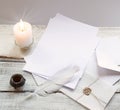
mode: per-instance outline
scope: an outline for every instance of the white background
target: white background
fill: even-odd
[[[45,26],[48,22],[49,18],[55,16],[55,14],[59,12],[60,13],[64,15],[72,18],[79,21],[95,26],[120,26],[120,0],[0,0],[0,24],[13,24],[19,21],[20,18],[24,18],[22,19],[29,22],[32,24],[45,24]]]

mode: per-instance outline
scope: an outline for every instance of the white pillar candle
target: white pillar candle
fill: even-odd
[[[33,38],[32,33],[32,28],[31,24],[27,22],[22,22],[24,21],[20,20],[21,21],[15,24],[13,29],[14,33],[15,39],[16,44],[21,48],[25,48],[30,46],[32,44],[33,40],[32,36]]]

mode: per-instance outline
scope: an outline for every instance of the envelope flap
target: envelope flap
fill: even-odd
[[[100,100],[106,103],[107,104],[114,94],[116,90],[116,87],[112,86],[111,86],[107,84],[103,81],[99,79],[100,80],[96,81],[93,85],[92,84],[90,88],[92,89],[92,94],[93,94]]]
[[[91,110],[104,110],[104,107],[107,105],[105,103],[101,101],[96,99],[96,96],[95,96],[91,94],[89,96],[85,95],[80,98],[78,98],[80,99],[76,101],[80,103]]]
[[[69,94],[71,98],[72,97],[74,99],[79,99],[77,98],[81,96],[82,94],[83,96],[83,90],[86,86],[87,88],[89,84],[93,83],[93,80],[94,82],[97,78],[96,76],[95,78],[88,76],[90,75],[85,74],[79,82],[79,83],[76,89],[72,90],[73,89],[62,88],[59,90],[66,94]]]
[[[120,48],[120,38],[119,36],[116,36],[112,37],[107,37],[102,39],[98,46],[96,50],[97,59],[98,63],[98,65],[104,68],[111,69],[111,70],[120,71],[120,57],[119,59],[120,55],[120,50],[119,52]]]

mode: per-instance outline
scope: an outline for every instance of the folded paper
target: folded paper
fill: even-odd
[[[85,70],[85,73],[89,74],[95,77],[100,77],[98,78],[103,80],[110,85],[115,85],[116,83],[120,78],[120,73],[117,71],[113,71],[109,69],[100,67],[99,65],[98,67],[97,61],[96,54],[94,51],[94,54],[93,54],[88,62],[87,66]]]
[[[86,73],[80,81],[79,84],[75,90],[71,90],[66,88],[61,88],[60,92],[61,90],[63,93],[79,103],[84,106],[91,110],[104,110],[106,106],[107,105],[114,94],[116,90],[117,89],[113,86],[111,86],[107,84],[101,80],[96,77],[93,77],[87,74]]]
[[[97,46],[96,52],[98,64],[99,66],[105,68],[116,71],[120,72],[120,50],[119,52],[120,48],[120,37],[118,36],[113,36],[115,37],[110,37],[102,38],[101,43],[100,41],[98,48]]]

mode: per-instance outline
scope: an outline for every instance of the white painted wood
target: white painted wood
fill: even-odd
[[[31,74],[26,73],[22,71],[23,65],[24,67],[25,62],[21,56],[20,59],[8,58],[7,58],[4,56],[4,58],[0,58],[0,110],[88,110],[82,106],[74,101],[63,94],[61,93],[57,93],[51,94],[45,97],[39,96],[40,97],[36,97],[36,96],[28,100],[22,100],[31,93],[36,87],[37,86]],[[26,79],[27,80],[26,83],[23,88],[20,89],[20,92],[15,92],[14,88],[9,85],[9,81],[12,74],[14,74],[15,73],[22,73]],[[104,37],[115,36],[115,35],[120,36],[120,28],[109,28],[105,27],[107,28],[99,28],[99,31],[98,36]],[[116,94],[115,94],[106,108],[106,110],[119,110],[120,108],[120,90],[119,88]],[[1,38],[5,36],[5,34],[6,31],[8,35],[10,31],[9,31],[11,28],[10,29],[8,25],[1,25],[0,28],[0,36]],[[38,31],[40,31],[41,27],[38,26]],[[118,82],[117,85],[120,86],[120,82]],[[45,30],[42,27],[43,31]],[[36,25],[35,28],[37,27]],[[7,30],[8,28],[8,32]],[[4,36],[2,36],[3,34]],[[36,42],[37,44],[37,41]]]
[[[21,60],[21,58],[19,63],[19,59],[9,59],[7,63],[7,58],[1,58],[0,61],[0,110],[37,110],[88,110],[81,105],[71,99],[63,94],[64,93],[54,93],[49,95],[45,97],[41,96],[33,96],[32,98],[28,99],[24,98],[26,97],[32,93],[37,85],[36,84],[31,74],[26,73],[22,71],[22,67],[25,65],[24,60]],[[14,88],[9,85],[9,81],[12,74],[14,74],[15,73],[22,73],[23,75],[26,79],[26,83],[23,88],[19,89],[19,91],[15,92],[16,91]],[[106,110],[119,110],[120,104],[120,93],[116,93],[113,97],[108,105],[107,104]]]
[[[9,59],[9,62],[5,62],[1,61],[0,64],[0,91],[19,91],[17,90],[15,90],[10,84],[10,79],[12,75],[18,73],[23,75],[23,76],[26,80],[25,84],[22,88],[18,89],[21,91],[32,91],[36,88],[36,84],[31,74],[29,73],[23,72],[22,69],[25,63],[23,62],[14,62],[14,60],[11,60],[11,63]]]
[[[22,49],[15,44],[15,40],[13,30],[13,25],[0,25],[0,48],[1,46],[0,51],[0,56],[2,56],[14,58],[22,58],[27,55],[30,54],[31,54],[31,53],[37,44],[43,33],[45,29],[45,26],[35,25],[37,26],[33,25],[32,27],[33,33],[33,43],[29,49]]]

